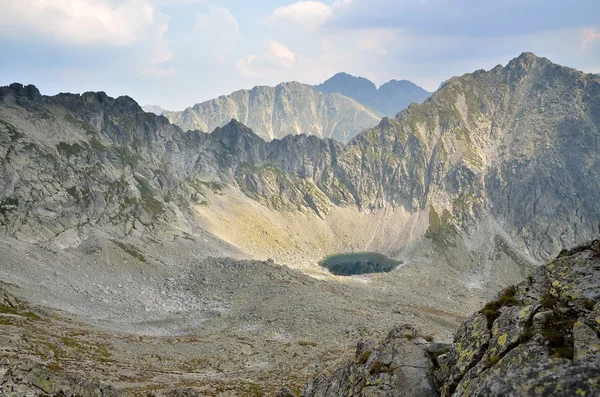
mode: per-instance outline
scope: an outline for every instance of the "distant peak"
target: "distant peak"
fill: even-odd
[[[338,78],[342,77],[349,78],[359,78],[359,77],[349,74],[345,72],[339,72],[335,74],[332,78]]]
[[[233,118],[228,123],[221,128],[222,130],[235,131],[244,134],[250,134],[258,137],[251,129],[244,124],[240,122],[237,119]]]
[[[515,58],[510,61],[507,66],[510,65],[517,65],[532,64],[541,60],[546,60],[545,58],[539,57],[533,53],[529,52],[523,52],[522,54]]]
[[[356,76],[349,74],[345,72],[338,72],[330,78],[320,85],[321,86],[325,85],[329,83],[337,82],[341,81],[348,82],[359,82],[363,84],[373,85],[375,88],[375,84],[368,79],[360,76]]]
[[[241,138],[246,139],[258,140],[262,140],[254,131],[234,118],[232,118],[230,122],[226,124],[222,127],[218,127],[210,134],[216,137],[223,142],[231,142],[227,145],[230,146],[232,141],[236,141]]]
[[[232,118],[229,123],[226,124],[226,126],[237,127],[243,127],[247,128],[247,127],[236,119],[234,118]]]
[[[524,52],[516,58],[519,59],[538,59],[541,57],[536,56],[534,53],[530,52]]]

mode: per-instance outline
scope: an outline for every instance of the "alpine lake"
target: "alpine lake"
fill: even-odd
[[[399,266],[403,262],[392,259],[382,254],[373,252],[357,252],[355,253],[346,253],[331,255],[326,257],[319,262],[319,266],[323,267],[328,269],[330,273],[340,276],[347,276],[377,273],[390,272]]]

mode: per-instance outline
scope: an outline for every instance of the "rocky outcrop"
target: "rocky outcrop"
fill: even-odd
[[[359,343],[357,347],[356,358],[354,362],[336,371],[331,376],[319,378],[309,384],[304,392],[304,397],[368,396],[390,396],[433,397],[437,395],[431,374],[433,370],[433,366],[429,356],[429,350],[445,349],[443,345],[428,342],[413,328],[409,326],[401,326],[392,330],[384,341],[377,343]]]
[[[346,142],[363,130],[377,125],[381,118],[374,112],[354,100],[339,94],[325,94],[308,85],[294,82],[280,84],[275,87],[257,86],[250,90],[242,90],[212,100],[197,104],[180,112],[166,112],[161,113],[184,130],[194,130],[211,131],[228,123],[232,118],[246,125],[264,140],[280,139],[290,134],[294,135],[303,134],[335,139],[341,142]]]
[[[600,392],[600,263],[600,239],[591,243],[560,253],[559,257],[543,266],[519,285],[505,289],[497,298],[467,320],[455,336],[454,345],[438,373],[443,396],[497,396],[550,395],[554,396],[595,395]]]
[[[323,93],[338,93],[351,98],[373,109],[380,114],[390,117],[392,117],[402,110],[406,109],[411,103],[421,103],[432,95],[431,93],[411,82],[407,80],[392,80],[384,84],[378,88],[370,80],[360,77],[355,77],[345,73],[338,73],[323,83],[314,87]]]
[[[375,345],[358,344],[356,362],[337,371],[328,378],[320,378],[307,385],[305,396],[334,396],[338,395],[379,396],[426,396],[431,395],[454,396],[590,396],[600,394],[600,239],[564,252],[538,270],[524,281],[501,292],[496,299],[466,320],[456,334],[451,348],[442,344],[428,343],[419,337],[416,331],[401,327],[393,330],[385,340]]]

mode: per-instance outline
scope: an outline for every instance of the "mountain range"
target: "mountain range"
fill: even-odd
[[[375,113],[352,99],[295,83],[240,92],[184,114],[166,115],[191,125],[183,129],[165,117],[146,112],[130,97],[111,98],[102,92],[43,96],[35,86],[16,84],[0,88],[0,234],[1,280],[20,286],[17,293],[110,329],[141,334],[141,338],[119,338],[116,356],[132,343],[131,355],[167,365],[153,355],[183,343],[208,351],[202,361],[186,361],[185,371],[172,365],[169,374],[195,373],[189,379],[233,379],[239,385],[241,374],[289,376],[291,364],[303,376],[312,376],[339,359],[349,337],[379,337],[374,328],[364,331],[354,321],[359,317],[369,328],[403,319],[439,330],[451,328],[498,290],[514,282],[527,281],[497,304],[481,311],[458,332],[462,344],[451,351],[452,373],[445,375],[446,395],[465,387],[502,359],[509,348],[526,342],[496,335],[493,325],[498,318],[517,325],[523,305],[543,304],[549,317],[564,307],[532,287],[565,299],[570,271],[547,266],[553,278],[536,271],[536,266],[558,254],[561,249],[595,237],[600,216],[597,183],[600,179],[600,77],[555,64],[528,52],[506,64],[451,78],[429,98],[379,122]],[[340,282],[315,264],[330,253],[377,251],[404,263],[394,272]],[[81,355],[92,352],[106,371],[114,367],[98,343],[99,334],[76,331],[58,338],[64,348],[47,345],[53,369],[76,361],[59,359],[67,348],[86,365]],[[209,134],[191,126],[199,113],[214,114],[215,125],[230,119]],[[597,285],[582,289],[592,301],[581,301],[581,314],[598,314]],[[270,129],[257,134],[247,124],[255,114]],[[347,130],[362,120],[377,124],[353,136]],[[336,125],[348,125],[340,130],[324,121],[344,106]],[[300,122],[314,125],[314,135],[297,134]],[[274,358],[254,350],[265,343],[280,355]],[[524,321],[529,328],[542,324],[541,312]],[[596,246],[587,244],[584,254],[596,262]],[[5,340],[17,344],[36,339],[11,336]],[[220,110],[230,107],[240,117],[235,119]],[[148,388],[146,373],[135,387]],[[565,253],[578,264],[580,251]],[[36,315],[19,315],[28,326]],[[570,317],[559,323],[573,328],[575,320]],[[496,348],[477,339],[478,335],[494,341]],[[165,380],[153,370],[155,385]],[[236,261],[223,256],[266,261]],[[255,104],[269,113],[250,111]],[[117,381],[136,378],[133,372]],[[515,326],[497,323],[507,331]],[[29,333],[42,328],[22,327]],[[558,345],[545,349],[554,354]],[[203,336],[186,338],[197,331]],[[203,367],[202,377],[193,371]],[[276,121],[273,114],[287,115]]]
[[[420,103],[432,94],[406,80],[399,81],[393,80],[383,85],[379,89],[369,80],[340,73],[318,86],[311,86],[295,82],[279,84],[275,87],[257,86],[250,90],[242,90],[208,101],[197,104],[182,111],[165,111],[159,107],[143,107],[145,111],[161,114],[184,130],[195,130],[210,131],[223,126],[233,118],[249,127],[264,140],[280,139],[289,134],[315,135],[322,138],[333,138],[341,142],[347,142],[362,130],[375,126],[383,115],[394,115],[414,102]]]
[[[562,246],[589,237],[600,215],[595,198],[594,180],[599,176],[598,149],[598,77],[562,67],[530,54],[524,54],[507,65],[450,79],[430,100],[410,108],[353,138],[347,145],[314,137],[293,135],[267,142],[236,120],[210,134],[180,130],[162,117],[145,113],[130,97],[110,98],[103,93],[63,94],[52,97],[41,96],[35,87],[2,87],[0,115],[3,134],[3,202],[21,203],[2,212],[9,232],[31,239],[50,240],[67,231],[76,235],[86,222],[144,218],[143,225],[159,218],[171,219],[194,204],[189,199],[201,181],[231,185],[271,207],[287,210],[306,208],[324,218],[335,207],[354,207],[362,211],[389,208],[405,211],[408,218],[427,220],[421,234],[446,238],[457,235],[473,239],[484,225],[534,260],[546,259]],[[62,182],[49,185],[42,182],[48,178]]]
[[[323,83],[314,87],[323,93],[339,93],[349,97],[373,109],[381,115],[392,117],[400,111],[405,109],[412,103],[420,103],[431,96],[431,93],[411,82],[407,80],[392,80],[382,85],[378,89],[374,83],[362,77],[357,77],[344,73],[338,73]]]
[[[324,94],[316,90],[311,86],[295,82],[279,84],[275,87],[257,86],[250,90],[242,90],[205,102],[197,104],[180,112],[162,112],[164,116],[184,130],[192,130],[211,131],[226,124],[233,118],[251,128],[264,140],[279,139],[291,134],[295,135],[300,134],[313,135],[323,138],[333,138],[344,143],[363,129],[377,125],[380,119],[378,115],[356,101],[338,94]]]

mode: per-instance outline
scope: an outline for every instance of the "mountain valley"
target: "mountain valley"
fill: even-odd
[[[436,92],[389,118],[393,111],[340,95],[333,81],[316,88],[295,83],[237,92],[178,112],[147,113],[130,97],[112,98],[101,92],[43,96],[35,86],[16,84],[0,88],[0,333],[0,392],[79,395],[273,395],[286,386],[295,394],[318,395],[328,377],[355,371],[389,383],[373,366],[378,353],[363,360],[359,351],[352,369],[334,370],[355,358],[353,348],[359,340],[378,340],[386,349],[399,343],[414,354],[413,336],[449,346],[458,327],[463,347],[472,342],[464,335],[477,327],[472,320],[499,291],[518,282],[518,304],[496,305],[493,320],[517,321],[507,308],[543,305],[523,291],[525,279],[559,299],[546,309],[559,311],[563,283],[591,279],[577,313],[591,328],[600,292],[594,271],[598,245],[588,244],[555,263],[570,269],[585,262],[585,272],[559,274],[543,263],[556,257],[562,250],[598,238],[600,161],[600,76],[582,73],[526,52],[505,65],[451,78]],[[448,348],[450,372],[439,376],[444,395],[466,395],[472,382],[486,378],[508,352],[493,336],[497,351],[462,352]],[[388,272],[339,277],[318,264],[330,254],[377,252],[392,259],[396,267]],[[70,377],[89,380],[90,384],[65,380]],[[517,334],[514,345],[526,345]],[[407,323],[412,331],[394,327]],[[573,339],[571,330],[560,337]]]

